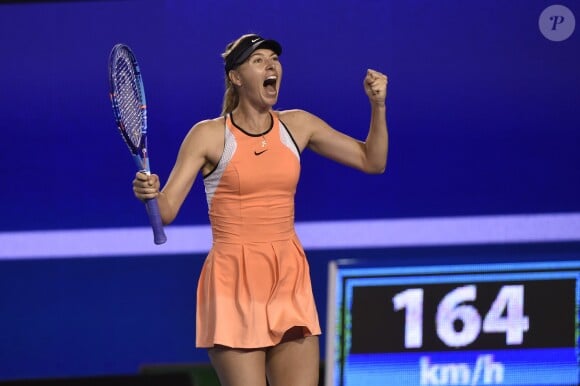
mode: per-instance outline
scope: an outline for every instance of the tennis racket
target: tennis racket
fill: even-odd
[[[116,44],[111,51],[109,58],[109,69],[110,97],[116,124],[124,140],[127,145],[140,172],[150,174],[149,158],[147,148],[147,108],[142,77],[138,63],[132,51],[126,44]],[[153,230],[155,244],[164,244],[167,239],[165,235],[157,201],[156,199],[146,200],[147,213]]]

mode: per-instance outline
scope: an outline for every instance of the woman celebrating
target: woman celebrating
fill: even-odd
[[[163,222],[168,225],[175,219],[199,172],[203,175],[212,231],[213,245],[205,261],[198,284],[197,303],[196,346],[207,348],[211,362],[223,386],[266,386],[266,378],[271,386],[317,386],[319,373],[319,336],[321,331],[311,286],[308,262],[294,228],[294,198],[300,171],[300,154],[308,148],[323,156],[366,173],[378,174],[385,171],[388,145],[386,113],[387,76],[373,70],[367,71],[363,84],[371,106],[370,128],[365,141],[360,141],[335,130],[318,117],[303,110],[274,111],[283,73],[279,59],[282,49],[279,43],[253,34],[243,36],[228,45],[224,54],[226,87],[222,116],[195,124],[183,141],[176,162],[167,182],[161,191],[158,175],[138,173],[133,183],[134,194],[142,201],[157,197]]]

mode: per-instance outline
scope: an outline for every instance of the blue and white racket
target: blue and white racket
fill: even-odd
[[[116,44],[111,51],[109,58],[109,69],[110,97],[116,124],[125,142],[128,146],[138,168],[143,173],[150,174],[149,158],[147,148],[147,108],[143,83],[140,69],[134,54],[128,46],[123,44]],[[153,231],[155,244],[164,244],[167,239],[165,235],[157,201],[156,199],[146,200],[146,208]]]

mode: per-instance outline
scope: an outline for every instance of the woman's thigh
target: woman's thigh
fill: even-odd
[[[215,347],[208,350],[211,363],[219,378],[221,386],[246,386],[250,385],[261,386],[266,386],[266,370],[265,366],[266,358],[266,354],[264,349],[249,350],[235,349],[224,347]]]
[[[270,386],[318,386],[319,378],[319,343],[317,335],[291,340],[279,344],[269,349],[266,354],[266,369]]]

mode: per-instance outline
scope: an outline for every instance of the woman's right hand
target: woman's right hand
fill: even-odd
[[[148,174],[141,172],[137,172],[134,180],[133,181],[133,187],[134,195],[140,200],[144,202],[148,200],[156,198],[159,194],[160,184],[159,177],[155,174]]]

